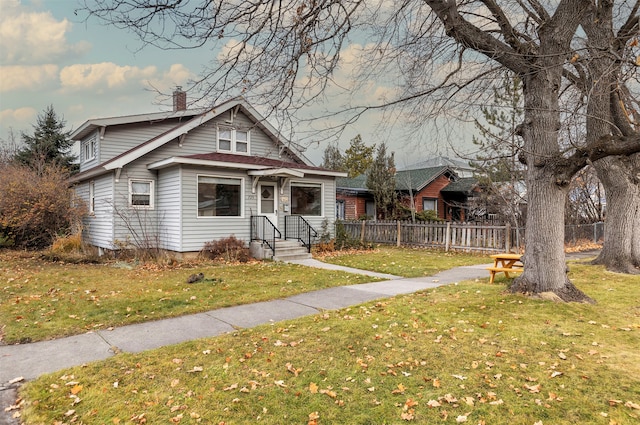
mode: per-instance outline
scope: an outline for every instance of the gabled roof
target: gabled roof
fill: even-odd
[[[76,175],[72,180],[76,182],[87,178],[96,176],[108,171],[119,169],[148,153],[202,125],[216,117],[232,109],[242,110],[256,125],[268,135],[273,142],[279,145],[292,156],[302,163],[310,165],[311,161],[306,158],[296,144],[292,143],[280,136],[279,132],[250,105],[241,96],[227,101],[208,110],[199,110],[168,112],[88,120],[77,130],[70,135],[73,140],[78,140],[99,129],[103,131],[108,126],[155,121],[167,119],[184,118],[174,127],[163,133],[141,143],[133,148],[90,169]]]
[[[462,178],[452,182],[444,188],[440,192],[458,193],[462,193],[467,194],[471,193],[478,183],[477,179],[470,177]]]
[[[190,110],[171,111],[115,117],[100,118],[88,120],[77,129],[70,134],[70,140],[81,140],[96,130],[110,126],[127,124],[145,122],[156,122],[171,119],[177,119],[184,118],[186,121],[195,116],[207,111],[204,109],[192,109]]]
[[[396,175],[396,190],[410,190],[418,192],[431,183],[441,175],[447,174],[455,176],[455,173],[447,166],[441,166],[437,167],[434,167],[410,170],[399,171]]]
[[[299,170],[307,174],[311,174],[342,177],[345,173],[331,170],[302,163],[288,161],[276,159],[253,156],[229,154],[213,152],[214,153],[198,154],[167,158],[148,165],[147,169],[160,169],[179,164],[199,165],[238,169],[239,168],[250,170],[273,170],[282,169]]]
[[[396,185],[395,189],[405,191],[412,190],[417,192],[421,190],[443,174],[456,175],[449,167],[444,166],[440,167],[436,167],[412,170],[398,171],[395,176]],[[336,181],[336,188],[354,191],[369,191],[366,184],[367,178],[367,172],[358,176],[351,178],[338,178]]]

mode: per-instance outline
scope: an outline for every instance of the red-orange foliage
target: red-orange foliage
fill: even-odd
[[[16,246],[27,248],[43,248],[51,244],[56,235],[68,234],[74,230],[78,230],[81,219],[86,210],[84,204],[78,199],[74,199],[73,192],[68,186],[68,172],[59,166],[47,164],[37,171],[28,167],[11,163],[2,163],[0,167],[0,235],[14,240]]]

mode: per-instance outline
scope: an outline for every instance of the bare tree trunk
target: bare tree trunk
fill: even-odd
[[[528,204],[525,240],[524,269],[523,274],[514,280],[510,291],[536,294],[551,292],[564,301],[595,302],[575,287],[568,279],[564,248],[564,212],[569,183],[560,180],[558,164],[550,159],[561,157],[558,141],[560,124],[559,91],[561,86],[562,66],[561,53],[567,51],[565,44],[571,38],[570,34],[563,34],[568,28],[543,28],[540,32],[540,57],[533,72],[523,75],[524,108],[525,112],[524,121],[521,132],[524,140],[524,155],[527,166],[526,175]],[[563,13],[572,13],[569,8]]]
[[[603,248],[598,258],[594,260],[594,264],[601,264],[611,271],[634,274],[640,274],[640,175],[640,168],[633,163],[640,161],[640,154],[632,157],[608,157],[593,163],[605,188],[607,203],[605,223],[605,231]]]

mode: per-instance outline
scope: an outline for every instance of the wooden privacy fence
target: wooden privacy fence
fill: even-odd
[[[445,251],[456,250],[492,252],[508,252],[514,249],[514,236],[510,225],[482,225],[474,223],[442,222],[423,222],[417,223],[397,221],[343,221],[345,230],[349,236],[362,242],[369,242],[410,246],[418,246],[444,249]]]
[[[455,250],[485,252],[521,252],[524,248],[524,228],[514,228],[509,224],[486,224],[458,222],[422,222],[416,223],[400,221],[342,221],[345,231],[351,238],[365,242],[414,246],[444,249],[446,251]],[[595,224],[565,227],[565,242],[574,242],[578,239],[591,239],[595,242],[601,241],[603,237],[603,222]]]

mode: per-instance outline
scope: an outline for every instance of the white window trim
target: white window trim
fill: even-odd
[[[325,187],[324,183],[320,182],[302,181],[291,181],[289,191],[289,196],[292,200],[292,187],[296,186],[299,187],[321,187],[321,210],[320,215],[302,215],[302,217],[325,217]],[[292,210],[292,206],[290,209]]]
[[[245,217],[245,207],[246,203],[245,192],[245,180],[243,177],[235,176],[224,175],[206,174],[196,174],[195,197],[196,203],[195,214],[197,219],[202,219],[209,220],[213,219],[218,220],[222,220],[239,219]],[[200,177],[220,178],[229,179],[240,180],[240,215],[236,216],[202,216],[198,215],[198,189],[199,181]]]
[[[438,210],[438,198],[430,197],[425,197],[422,197],[422,207],[423,211],[435,211],[437,214]],[[430,209],[426,210],[424,207],[425,200],[434,201],[434,209]]]
[[[89,183],[89,214],[94,215],[95,213],[95,181],[91,180]]]
[[[234,127],[221,125],[217,127],[216,134],[216,151],[224,153],[232,153],[242,155],[250,155],[251,149],[251,131],[249,130],[238,129]],[[231,133],[231,138],[230,143],[231,145],[230,150],[220,149],[220,129],[229,130]],[[247,143],[247,148],[246,152],[237,150],[237,142],[236,133],[237,131],[246,132],[247,136],[246,145]],[[246,143],[243,140],[242,143]]]
[[[151,210],[154,209],[154,200],[155,196],[154,180],[146,179],[139,179],[133,178],[128,181],[129,190],[128,203],[130,208],[139,209],[147,209]],[[148,206],[144,205],[133,205],[132,201],[133,191],[133,182],[140,183],[150,183],[150,197]]]
[[[97,139],[95,135],[94,135],[89,138],[81,142],[81,152],[83,163],[91,161],[95,159],[96,157],[97,143]],[[89,151],[90,155],[86,155],[87,147]]]

